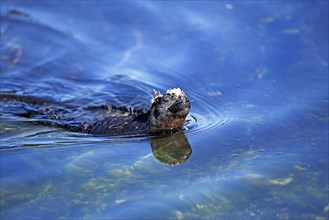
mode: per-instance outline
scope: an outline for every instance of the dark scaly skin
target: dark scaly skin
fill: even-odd
[[[188,115],[190,107],[190,103],[186,95],[182,91],[182,94],[178,96],[174,94],[167,93],[162,96],[161,95],[154,98],[153,102],[149,110],[144,112],[142,111],[134,111],[127,108],[107,107],[105,105],[103,109],[93,110],[89,113],[83,113],[89,115],[93,115],[93,119],[85,121],[74,130],[77,131],[83,132],[95,134],[157,134],[174,132],[179,130],[184,122],[187,115]]]
[[[177,92],[170,92],[171,90],[162,96],[158,92],[153,93],[153,101],[151,106],[147,111],[135,110],[126,107],[102,106],[78,108],[53,107],[53,103],[51,103],[52,107],[47,106],[46,102],[38,100],[34,98],[10,95],[0,94],[0,101],[12,101],[28,103],[32,107],[22,113],[16,115],[37,119],[37,123],[56,126],[64,128],[70,131],[97,134],[117,135],[138,134],[164,134],[179,131],[189,112],[190,107],[190,103],[187,97],[183,91]]]

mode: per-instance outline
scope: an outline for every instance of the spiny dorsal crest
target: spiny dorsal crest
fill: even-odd
[[[161,91],[157,91],[154,89],[153,88],[152,97],[151,103],[153,104],[158,97],[162,97],[161,93],[159,92]]]
[[[146,111],[142,109],[137,109],[132,107],[122,106],[118,106],[112,105],[108,107],[112,110],[116,110],[124,112],[128,112],[132,114],[136,114],[137,115],[142,114]]]

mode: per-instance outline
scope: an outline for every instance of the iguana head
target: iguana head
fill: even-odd
[[[184,123],[185,119],[189,112],[190,107],[190,103],[185,93],[179,88],[175,89],[171,89],[167,91],[163,96],[158,92],[154,90],[152,94],[153,96],[152,105],[149,111],[149,116],[148,121],[150,126],[151,132],[155,133],[168,132],[179,129],[182,125]]]

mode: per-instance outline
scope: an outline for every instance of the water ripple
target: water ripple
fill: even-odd
[[[236,120],[236,113],[235,115],[236,110],[230,106],[226,104],[226,105],[219,106],[218,101],[214,102],[214,104],[209,102],[210,99],[205,99],[204,94],[200,93],[196,91],[190,91],[189,96],[191,100],[192,104],[191,112],[187,119],[184,127],[187,132],[193,134],[201,132],[204,132],[222,127],[228,126]]]

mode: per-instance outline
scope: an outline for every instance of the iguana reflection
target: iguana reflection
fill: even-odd
[[[185,135],[184,132],[179,132],[166,137],[156,138],[152,139],[151,142],[152,151],[154,155],[160,162],[168,164],[172,166],[174,166],[186,162],[189,157],[190,157],[192,153],[192,149],[190,145],[188,140]]]

